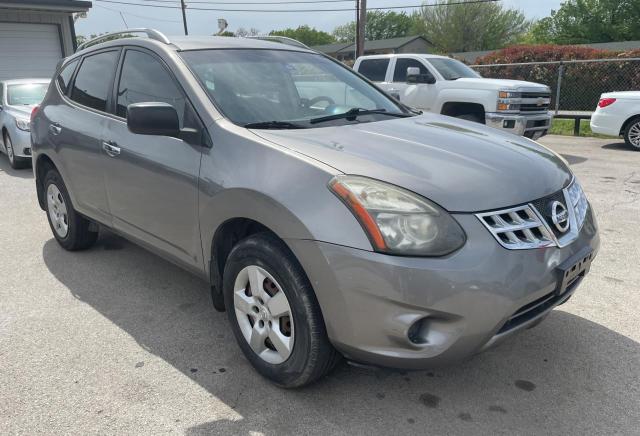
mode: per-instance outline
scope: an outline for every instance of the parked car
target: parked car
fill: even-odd
[[[302,47],[241,38],[207,37],[168,38],[149,29],[149,38],[123,38],[89,46],[65,60],[32,122],[33,155],[38,198],[58,243],[66,250],[88,249],[97,240],[99,227],[110,229],[210,281],[214,306],[227,312],[230,325],[243,352],[259,373],[285,388],[305,385],[327,373],[341,357],[368,364],[415,369],[456,362],[539,322],[577,290],[599,248],[599,238],[595,218],[579,182],[561,157],[533,141],[470,122],[434,114],[417,115],[335,60]]]
[[[535,140],[547,134],[551,126],[552,114],[548,110],[551,99],[551,91],[548,86],[536,83],[515,80],[482,78],[479,73],[457,60],[442,56],[426,54],[391,54],[358,57],[353,68],[406,105],[425,111],[451,116],[481,123],[502,130],[531,138]]]
[[[29,119],[33,107],[41,102],[48,87],[50,79],[20,79],[18,80],[7,80],[0,82],[0,129],[1,135],[0,150],[8,156],[11,167],[15,169],[27,166],[31,161],[31,152]]]
[[[595,111],[590,122],[591,130],[595,133],[612,136],[623,136],[626,144],[636,150],[640,150],[640,91],[627,91],[625,92],[612,92],[602,94]]]

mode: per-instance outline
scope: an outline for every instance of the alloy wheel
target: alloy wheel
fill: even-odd
[[[47,187],[47,210],[54,230],[59,237],[65,238],[68,232],[69,223],[67,207],[64,198],[56,185],[52,183]]]
[[[250,265],[241,270],[237,276],[234,285],[234,307],[237,321],[244,338],[255,353],[262,359],[271,364],[279,364],[285,362],[291,354],[294,344],[294,326],[290,304],[282,288],[274,278],[264,269],[256,265]]]
[[[640,148],[640,122],[636,122],[635,124],[630,127],[628,134],[628,138],[630,142],[634,147],[639,148]]]
[[[7,155],[9,160],[13,165],[15,157],[14,152],[12,145],[11,140],[8,135],[7,137],[6,135],[5,140]]]

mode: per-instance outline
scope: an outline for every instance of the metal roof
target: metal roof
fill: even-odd
[[[386,39],[365,41],[364,51],[367,51],[397,49],[415,40],[420,39],[424,40],[428,44],[432,45],[427,39],[422,36],[409,36],[405,37],[402,37]],[[335,43],[331,44],[310,47],[313,49],[327,54],[334,53],[339,53],[352,52],[355,48],[355,43]]]
[[[32,9],[41,10],[51,10],[71,12],[79,12],[86,11],[92,7],[91,1],[77,0],[0,0],[0,8],[4,7],[7,8]]]
[[[342,43],[337,43],[321,45],[313,46],[312,48],[317,51],[328,54],[336,53],[348,47],[353,47],[355,43],[341,42]]]

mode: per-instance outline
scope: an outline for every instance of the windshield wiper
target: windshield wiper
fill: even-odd
[[[309,122],[312,124],[328,121],[340,119],[346,119],[351,121],[356,119],[359,115],[377,114],[389,116],[394,117],[409,117],[413,115],[399,112],[387,112],[386,109],[366,109],[355,107],[343,113],[329,115],[310,119]]]
[[[250,129],[302,129],[307,128],[305,126],[286,121],[277,121],[268,121],[249,123],[242,126]]]

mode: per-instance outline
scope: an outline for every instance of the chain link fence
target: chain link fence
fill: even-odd
[[[471,66],[484,77],[530,81],[548,85],[552,91],[552,103],[551,108],[556,111],[571,112],[591,112],[595,110],[601,94],[606,92],[619,91],[640,90],[640,58],[620,58],[616,59],[607,59],[564,61],[477,65]]]

